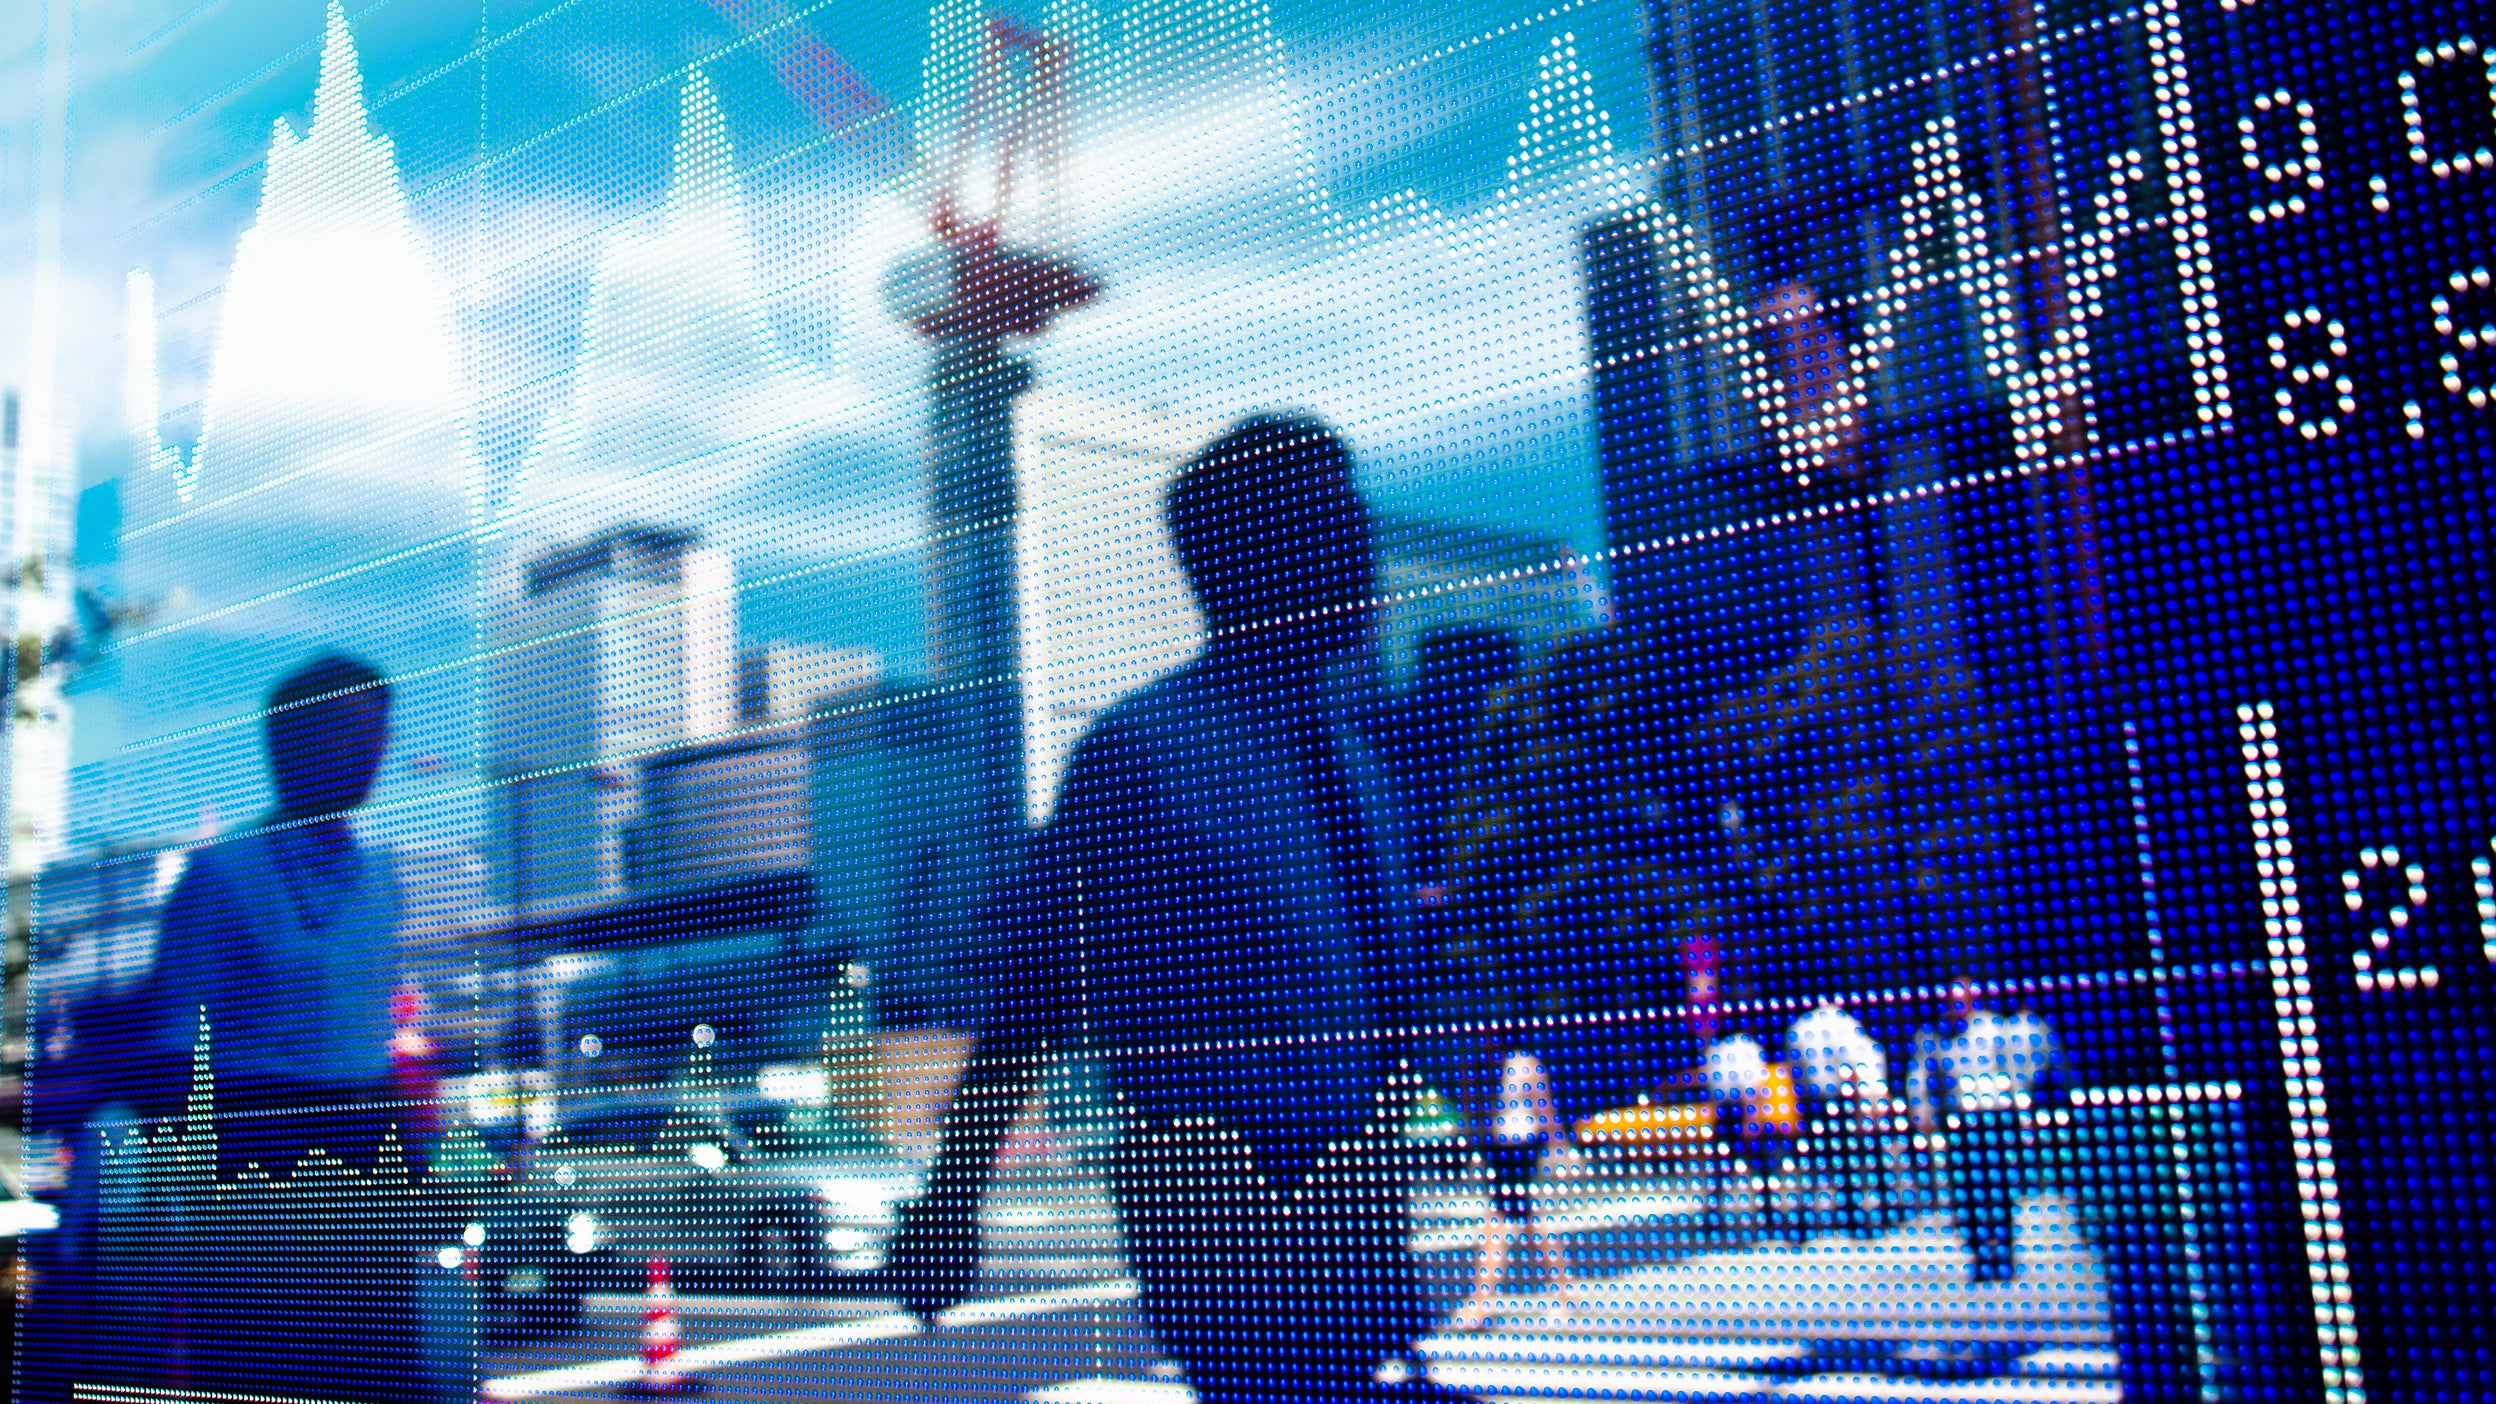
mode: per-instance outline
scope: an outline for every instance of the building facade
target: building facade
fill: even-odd
[[[626,525],[511,563],[491,620],[495,638],[487,679],[492,828],[501,895],[522,914],[615,900],[632,885],[626,832],[642,810],[642,758],[731,732],[740,718],[736,577],[729,556],[682,529]]]

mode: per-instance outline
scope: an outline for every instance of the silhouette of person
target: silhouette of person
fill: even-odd
[[[220,1128],[221,1161],[228,1170],[255,1163],[280,1174],[290,1151],[318,1147],[339,1155],[375,1147],[388,1125],[354,1110],[395,1100],[390,1052],[395,966],[391,953],[402,904],[395,873],[386,859],[363,850],[349,816],[368,796],[386,748],[391,697],[387,683],[366,663],[328,654],[293,672],[270,695],[265,730],[278,808],[258,830],[196,849],[163,915],[157,966],[161,1003],[158,1043],[170,1066],[186,1072],[203,1017],[210,1031],[219,1111],[236,1125]],[[263,1105],[298,1113],[280,1118],[234,1117]]]
[[[393,864],[357,841],[350,815],[369,796],[387,744],[392,692],[366,663],[333,653],[314,659],[283,680],[269,697],[264,731],[279,805],[258,829],[196,848],[162,915],[152,1005],[160,1112],[197,1120],[213,1098],[213,1127],[218,1194],[188,1209],[187,1348],[175,1371],[188,1387],[340,1400],[427,1397],[417,1345],[413,1174],[421,1147],[399,1147],[396,1127],[421,1115],[398,1107],[392,1013],[401,894]]]
[[[1942,1140],[1953,1211],[1970,1256],[1972,1280],[1981,1283],[2013,1281],[2018,1274],[2015,1225],[2018,1198],[2030,1189],[2038,1151],[2035,1113],[2061,1100],[2063,1074],[2060,1042],[2043,1019],[2026,1009],[2007,1015],[1984,1006],[1970,982],[1953,981],[1946,1018],[1919,1039],[1918,1057],[1909,1072],[1908,1099],[1919,1133]]]
[[[1000,993],[949,1113],[927,1191],[905,1215],[891,1265],[897,1296],[930,1316],[969,1292],[978,1251],[976,1217],[1004,1131],[1050,1056],[1088,1050],[1104,1070],[1129,1123],[1110,1175],[1145,1316],[1204,1404],[1435,1397],[1427,1382],[1381,1385],[1375,1375],[1429,1324],[1404,1229],[1404,1187],[1388,1170],[1382,1100],[1419,982],[1411,958],[1410,889],[1393,791],[1362,732],[1376,701],[1370,606],[1376,591],[1370,522],[1345,448],[1323,424],[1295,414],[1243,419],[1196,456],[1169,489],[1165,515],[1209,628],[1202,657],[1111,709],[1079,744],[1052,824],[1037,836],[990,937]]]

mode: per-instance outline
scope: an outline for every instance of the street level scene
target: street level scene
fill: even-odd
[[[1935,1287],[1964,1277],[1966,1265],[1944,1228],[1925,1218],[1873,1241],[1840,1238],[1704,1253],[1587,1282],[1580,1312],[1554,1315],[1549,1293],[1504,1294],[1498,1323],[1487,1332],[1426,1337],[1400,1365],[1485,1399],[1839,1399],[2104,1401],[2118,1394],[2101,1279],[2076,1241],[2068,1207],[2048,1197],[2024,1205],[2020,1230],[2037,1244],[2029,1290]],[[863,1400],[945,1397],[1180,1404],[1192,1395],[1131,1306],[1135,1284],[1121,1275],[1013,1292],[1000,1271],[999,1295],[974,1300],[930,1324],[871,1299],[836,1303],[747,1298],[683,1299],[681,1362],[706,1377],[710,1398],[763,1400],[800,1396]],[[639,1370],[646,1298],[632,1295],[592,1297],[579,1332],[500,1357],[485,1387],[488,1399],[602,1399]],[[1571,1239],[1584,1248],[1599,1231],[1667,1236],[1693,1231],[1677,1202],[1623,1200],[1596,1213]]]
[[[0,28],[0,1280],[8,1404],[1401,1404],[1816,1400],[1820,1404],[2450,1404],[2495,1396],[2496,930],[2496,516],[2496,33],[2452,0],[366,0],[17,0]]]

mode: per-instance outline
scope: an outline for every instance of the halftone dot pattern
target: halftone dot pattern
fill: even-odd
[[[2459,0],[1457,0],[963,0],[848,8],[807,0],[229,0],[149,6],[51,0],[0,44],[0,304],[0,502],[10,546],[9,989],[0,1086],[23,1148],[0,1209],[15,1274],[14,1386],[38,1401],[948,1400],[1184,1404],[1325,1400],[2456,1400],[2486,1398],[2496,906],[2489,479],[2496,428],[2496,34]]]

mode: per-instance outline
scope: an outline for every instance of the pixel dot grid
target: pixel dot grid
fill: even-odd
[[[13,1388],[38,1401],[978,1400],[1070,1404],[1580,1400],[2462,1401],[2496,1392],[2483,1311],[2496,1280],[2490,468],[2496,461],[2496,34],[2459,0],[1563,0],[1559,3],[673,0],[218,0],[157,7],[51,0],[4,27],[0,278],[26,335],[0,342],[0,501],[13,545],[6,1102],[21,1155],[0,1207],[14,1274]]]

